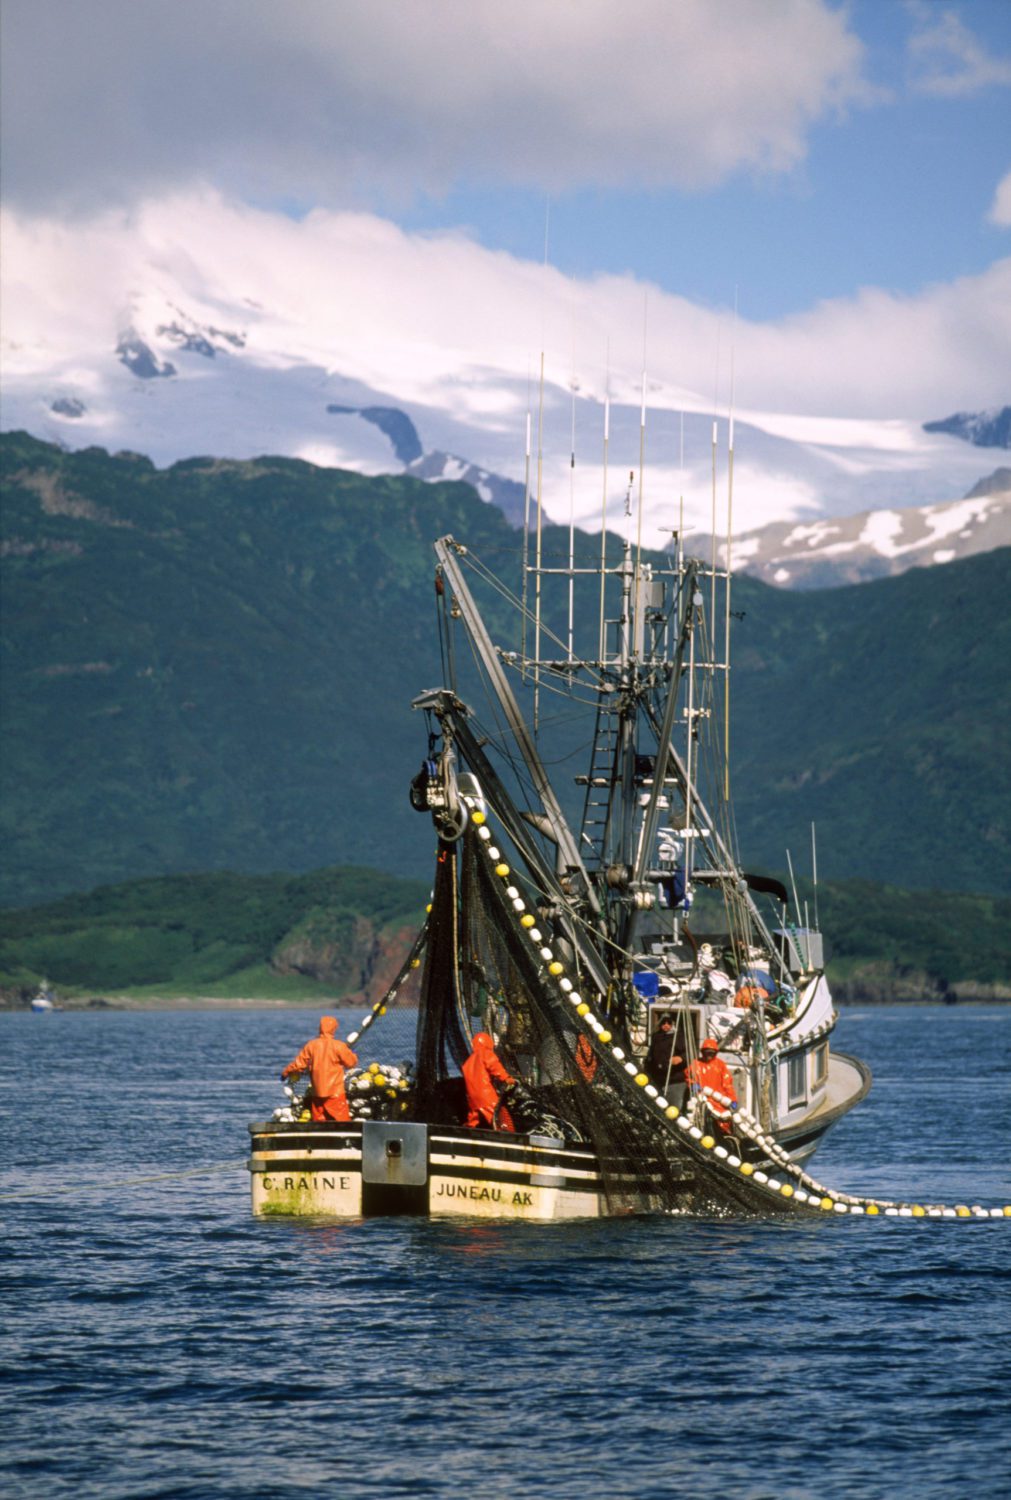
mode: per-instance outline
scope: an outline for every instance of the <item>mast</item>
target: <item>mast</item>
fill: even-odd
[[[534,733],[537,731],[539,711],[542,570],[542,538],[543,516],[542,496],[543,450],[544,369],[545,355],[542,347],[540,358],[540,383],[538,429],[536,545],[535,554],[535,616],[534,629],[535,637],[534,660]]]
[[[436,544],[436,554],[455,596],[469,633],[531,777],[565,865],[578,876],[592,910],[599,915],[599,905],[593,885],[539,755],[532,735],[515,699],[500,658],[488,634],[459,566],[457,555],[466,551],[450,537],[442,537]]]
[[[574,552],[575,464],[576,387],[575,364],[575,350],[573,341],[573,365],[571,381],[571,422],[569,546],[568,558],[569,566],[568,597],[568,659],[570,663],[574,660],[574,574],[575,556]]]
[[[717,449],[718,433],[717,420],[715,416],[712,423],[711,456],[711,582],[710,618],[715,627],[716,611],[717,544],[716,500],[717,478]]]
[[[757,940],[767,949],[769,966],[785,976],[789,968],[758,907],[733,851],[732,823],[722,815],[729,802],[729,675],[735,414],[732,371],[729,415],[726,572],[718,562],[715,516],[719,423],[714,415],[712,566],[685,556],[682,494],[674,557],[659,563],[643,553],[646,368],[641,377],[638,516],[632,517],[637,475],[629,473],[620,561],[607,567],[607,487],[610,428],[610,391],[605,387],[600,552],[595,562],[577,567],[575,540],[575,373],[571,376],[569,541],[566,561],[560,567],[544,566],[542,494],[545,356],[542,349],[538,424],[537,535],[534,567],[524,546],[524,606],[529,572],[535,573],[534,658],[495,646],[465,581],[467,549],[446,536],[435,545],[440,569],[466,630],[514,758],[513,769],[524,790],[508,793],[460,699],[444,694],[437,712],[463,756],[503,813],[503,827],[539,890],[555,905],[554,915],[596,955],[587,962],[605,994],[617,979],[615,1008],[624,1006],[622,984],[637,961],[632,950],[641,923],[644,937],[688,951],[675,900],[671,911],[662,903],[664,871],[682,856],[655,849],[667,820],[682,842],[685,884],[715,888],[722,894],[732,943]],[[571,825],[549,776],[538,735],[541,689],[567,693],[566,717],[595,708],[588,773],[574,778],[587,789],[580,821]],[[577,610],[576,581],[596,574],[597,596],[580,594],[598,619]],[[618,608],[613,639],[608,638],[608,587]],[[727,593],[717,616],[716,578],[724,577]],[[518,696],[521,684],[529,684],[534,714]],[[540,838],[553,842],[556,852],[548,859]],[[723,705],[715,685],[724,671]],[[558,753],[554,763],[565,769],[568,757]],[[545,634],[558,648],[544,653]],[[589,636],[581,651],[576,628]],[[684,469],[683,414],[680,465]],[[492,579],[475,559],[478,575]]]
[[[668,687],[664,714],[658,733],[658,744],[653,773],[653,785],[643,818],[642,832],[632,878],[633,890],[642,881],[657,830],[660,804],[663,799],[671,748],[671,742],[680,695],[679,688],[685,645],[691,635],[691,615],[695,590],[696,564],[690,563],[681,582],[681,616],[674,659],[669,668]]]
[[[606,387],[604,409],[603,468],[601,535],[600,577],[599,630],[598,659],[602,668],[605,654],[605,606],[607,491],[608,457],[610,413],[609,388]]]
[[[529,544],[531,488],[531,421],[529,375],[528,370],[528,404],[526,417],[525,468],[525,488],[522,577],[521,628],[521,657],[524,663],[524,676],[527,651]]]
[[[642,526],[644,499],[644,479],[646,420],[646,301],[644,296],[643,323],[643,361],[641,387],[638,503],[637,526],[637,539],[635,573],[635,586],[637,595],[641,565],[642,541]]]
[[[724,736],[723,755],[724,777],[724,799],[729,802],[730,790],[729,784],[730,770],[729,746],[730,730],[730,640],[733,512],[735,362],[735,340],[732,336],[731,347],[731,365],[728,452],[728,486],[726,552],[724,674]],[[735,289],[734,327],[736,331],[737,298]]]
[[[697,584],[694,576],[691,583],[692,595],[688,616],[689,646],[686,751],[685,764],[685,814],[684,847],[686,892],[690,890],[691,875],[694,862],[694,839],[692,828],[693,763],[692,758],[694,739],[695,706],[694,701],[695,673],[695,612],[701,601],[701,596],[696,592]]]
[[[544,383],[545,373],[545,310],[542,303],[542,309],[538,425],[536,549],[535,576],[535,625],[533,729],[536,736],[538,726],[540,686],[541,588],[542,580],[543,470]],[[545,282],[543,289],[546,299],[546,277],[548,261],[550,214],[550,197],[545,206],[544,256],[543,271]]]

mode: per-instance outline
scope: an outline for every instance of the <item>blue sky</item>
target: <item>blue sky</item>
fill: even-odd
[[[466,225],[483,244],[536,260],[543,252],[546,221],[550,261],[569,274],[630,273],[713,307],[738,302],[757,318],[777,318],[801,311],[821,299],[847,296],[864,285],[911,293],[926,285],[978,272],[1008,250],[1008,228],[989,221],[995,190],[1011,167],[1011,0],[974,0],[908,5],[901,0],[859,0],[838,9],[866,50],[864,68],[872,97],[811,124],[803,160],[787,174],[738,172],[728,181],[694,190],[585,188],[551,194],[503,183],[456,185],[440,199],[427,198],[399,214],[401,223],[420,230]],[[975,80],[964,56],[944,43],[945,34],[955,44],[973,42],[994,66]],[[917,39],[933,35],[938,41],[918,62]],[[946,16],[958,24],[944,33]]]

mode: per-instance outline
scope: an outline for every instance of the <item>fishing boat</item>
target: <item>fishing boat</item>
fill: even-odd
[[[807,1163],[825,1133],[864,1097],[871,1083],[866,1065],[831,1046],[836,1021],[817,922],[779,879],[747,870],[736,848],[730,781],[730,566],[690,555],[680,526],[662,554],[644,551],[629,520],[623,537],[603,527],[599,538],[542,525],[541,507],[517,537],[512,585],[452,535],[435,543],[435,592],[444,682],[414,699],[428,731],[422,766],[409,786],[412,805],[434,823],[435,880],[426,921],[397,981],[347,1040],[355,1043],[413,985],[418,986],[417,1047],[411,1067],[373,1064],[349,1077],[350,1122],[313,1122],[299,1099],[251,1127],[252,1206],[255,1214],[439,1214],[546,1220],[646,1212],[796,1212],[857,1204],[811,1179]],[[488,1128],[470,1126],[461,1069],[479,1030],[490,1035],[512,1080]],[[707,1040],[720,1065],[721,1088],[697,1062]]]
[[[59,1009],[53,997],[53,992],[44,980],[39,989],[30,1001],[30,1008],[33,1013],[42,1014],[49,1013]]]

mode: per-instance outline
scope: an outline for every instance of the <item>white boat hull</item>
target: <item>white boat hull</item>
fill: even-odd
[[[354,1120],[348,1124],[267,1122],[251,1125],[252,1148],[249,1160],[253,1215],[352,1218],[406,1214],[427,1216],[549,1221],[610,1216],[661,1208],[648,1178],[640,1178],[632,1162],[625,1165],[623,1192],[621,1167],[611,1162],[606,1182],[596,1152],[588,1145],[569,1145],[545,1136],[498,1133],[455,1126]],[[799,1165],[810,1157],[825,1132],[864,1096],[871,1081],[867,1070],[853,1059],[835,1053],[825,1096],[807,1118],[776,1134],[779,1143]],[[689,1211],[696,1204],[699,1186],[692,1161],[686,1157],[682,1173],[683,1199],[677,1206]]]
[[[434,1126],[356,1122],[346,1125],[314,1124],[288,1125],[270,1123],[253,1126],[250,1166],[254,1215],[356,1217],[396,1214],[548,1220],[599,1216],[607,1210],[602,1179],[594,1152],[586,1147],[566,1148],[542,1138]],[[380,1147],[406,1140],[413,1148],[414,1172],[403,1172],[403,1155],[388,1157],[370,1148],[378,1131]]]

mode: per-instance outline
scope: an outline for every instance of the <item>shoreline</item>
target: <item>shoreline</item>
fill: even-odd
[[[258,997],[164,996],[136,997],[126,993],[112,996],[74,997],[55,997],[54,1012],[99,1014],[111,1012],[149,1013],[172,1012],[307,1010],[332,1011],[371,1010],[371,1002],[360,994],[342,999],[329,998],[275,999]],[[1011,1005],[1011,994],[977,993],[943,997],[935,995],[915,998],[867,995],[834,999],[838,1011],[868,1007],[941,1008],[952,1009],[979,1006],[999,1007]],[[46,1014],[50,1012],[32,1012],[30,999],[0,997],[0,1014]],[[410,1010],[417,1007],[394,1005],[390,1009]]]
[[[54,1001],[54,1012],[101,1014],[111,1012],[154,1012],[177,1011],[319,1009],[323,1012],[328,1010],[369,1009],[369,1003],[361,999],[306,998],[294,1000],[256,997],[176,996],[139,997],[126,994],[87,997],[61,996],[52,991]],[[11,999],[3,996],[0,1000],[0,1013],[47,1014],[51,1012],[32,1012],[31,999]]]

